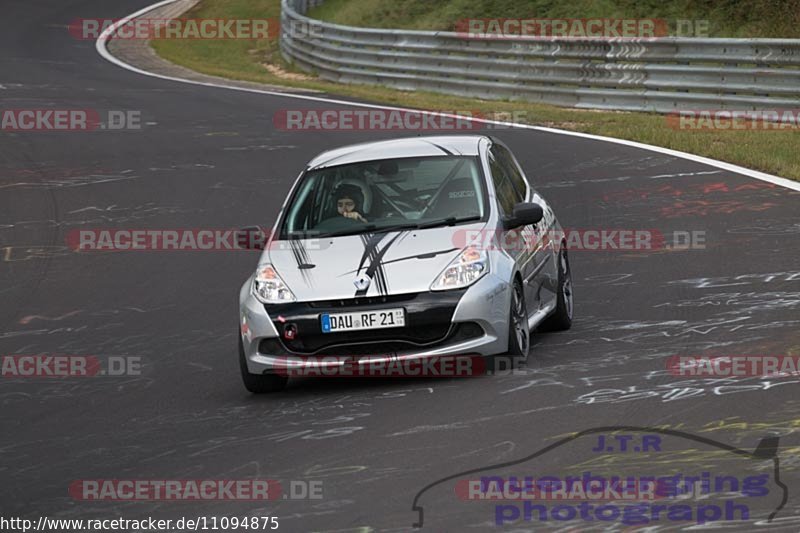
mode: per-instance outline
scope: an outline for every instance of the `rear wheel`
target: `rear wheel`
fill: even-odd
[[[242,379],[245,387],[249,392],[257,394],[273,392],[277,392],[284,389],[288,381],[288,377],[271,374],[254,374],[250,373],[247,367],[246,360],[241,334],[239,334],[239,360]]]
[[[541,329],[547,331],[557,331],[570,329],[572,324],[573,312],[573,298],[571,274],[566,246],[562,245],[558,260],[558,277],[557,300],[556,310],[542,323]]]

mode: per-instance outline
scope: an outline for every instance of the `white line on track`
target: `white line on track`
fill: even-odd
[[[144,8],[121,19],[104,30],[96,42],[96,49],[102,57],[120,67],[142,75],[183,83],[296,99],[330,103],[355,107],[430,114],[436,116],[459,118],[480,123],[527,129],[612,143],[650,151],[688,160],[736,173],[791,189],[800,192],[800,183],[784,178],[749,169],[721,161],[675,150],[632,141],[590,134],[531,125],[459,116],[447,113],[443,113],[406,108],[348,101],[243,87],[232,86],[221,83],[203,82],[159,74],[140,69],[117,58],[109,52],[106,45],[111,34],[120,26],[150,11],[175,2],[179,0],[164,0]]]

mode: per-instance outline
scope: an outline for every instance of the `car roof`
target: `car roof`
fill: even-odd
[[[393,158],[458,155],[469,156],[479,156],[479,144],[482,139],[489,139],[481,135],[451,135],[449,136],[421,136],[355,144],[323,152],[309,162],[308,169],[317,169],[337,165]]]

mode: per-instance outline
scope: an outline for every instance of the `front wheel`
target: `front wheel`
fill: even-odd
[[[283,391],[288,381],[288,377],[272,374],[254,374],[250,373],[247,367],[246,360],[241,334],[239,334],[239,359],[241,375],[245,388],[250,392],[256,394]]]
[[[566,246],[562,246],[558,260],[558,274],[557,303],[556,308],[552,314],[543,323],[541,329],[545,331],[557,331],[570,329],[573,317],[573,298],[571,274]]]
[[[528,319],[523,286],[517,279],[513,285],[513,287],[509,317],[509,342],[508,355],[515,359],[525,360],[528,356],[530,347],[530,333],[528,327]]]
[[[523,287],[519,281],[515,280],[512,285],[511,301],[508,318],[509,327],[508,336],[508,349],[506,355],[493,355],[487,359],[487,370],[495,375],[514,370],[519,363],[527,360],[530,348],[530,333],[528,327],[528,320]]]

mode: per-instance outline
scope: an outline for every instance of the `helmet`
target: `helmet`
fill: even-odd
[[[334,198],[338,199],[344,196],[352,198],[356,204],[356,210],[362,212],[369,212],[371,205],[371,191],[362,183],[353,179],[344,179],[334,188]]]

